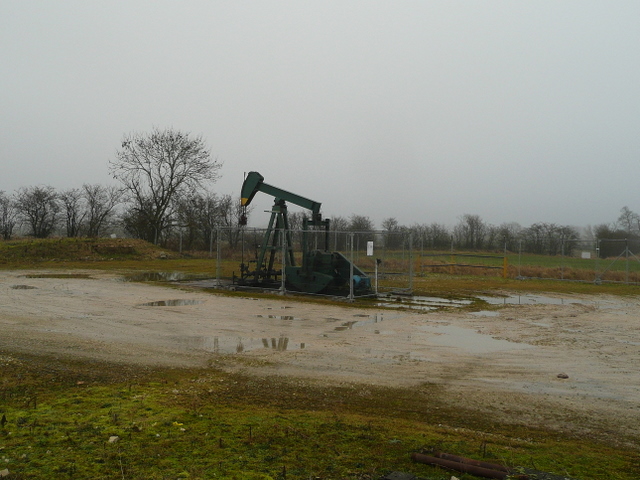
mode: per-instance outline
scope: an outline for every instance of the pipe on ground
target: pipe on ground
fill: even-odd
[[[421,463],[443,467],[457,472],[470,474],[485,478],[500,480],[506,480],[509,475],[509,473],[505,471],[496,470],[475,465],[426,455],[417,453],[413,453],[411,456],[412,460]],[[528,477],[524,476],[519,478],[523,480],[527,480]]]
[[[501,471],[509,473],[509,469],[501,465],[482,461],[460,456],[438,451],[433,451],[432,456],[439,458],[481,467],[486,468],[492,470]]]

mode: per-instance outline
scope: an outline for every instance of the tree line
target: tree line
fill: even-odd
[[[163,130],[156,128],[147,133],[132,133],[124,136],[114,159],[109,164],[109,171],[119,185],[84,184],[80,187],[59,191],[50,186],[22,187],[11,195],[0,190],[0,235],[7,241],[17,234],[43,238],[55,235],[71,237],[96,237],[112,234],[125,235],[166,246],[170,238],[180,231],[183,247],[190,250],[209,249],[218,231],[232,248],[238,245],[242,233],[241,217],[244,213],[239,201],[231,195],[218,195],[212,189],[222,164],[212,157],[202,138],[170,128]],[[514,222],[491,225],[477,215],[463,214],[453,228],[437,223],[402,226],[394,217],[384,219],[378,231],[370,217],[354,214],[349,217],[338,216],[331,219],[331,229],[334,234],[334,248],[339,248],[338,232],[354,232],[359,240],[382,234],[387,248],[403,248],[410,238],[416,248],[445,249],[515,251],[549,255],[570,254],[581,241],[596,241],[600,239],[619,239],[640,240],[640,216],[625,206],[616,221],[588,228],[582,233],[572,226],[541,222],[525,228]],[[291,230],[302,229],[302,213],[293,213],[290,217]],[[600,249],[601,256],[611,256],[613,251]]]

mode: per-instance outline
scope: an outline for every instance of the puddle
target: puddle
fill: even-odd
[[[340,326],[334,328],[335,331],[342,331],[352,329],[353,327],[357,322],[355,321],[349,321],[351,322],[346,322],[344,323]]]
[[[495,311],[479,311],[475,312],[471,312],[471,315],[483,317],[495,317],[499,316],[499,312]]]
[[[507,340],[496,339],[489,335],[481,334],[473,330],[455,326],[448,325],[446,326],[425,326],[420,329],[436,334],[429,338],[430,342],[443,346],[459,348],[473,354],[482,354],[513,350],[522,350],[534,347],[528,344],[511,342]]]
[[[356,317],[365,317],[367,320],[355,320],[342,323],[340,326],[334,327],[334,331],[343,331],[353,329],[353,327],[362,327],[362,326],[374,324],[382,322],[384,319],[383,314],[376,314],[374,315],[353,315]],[[330,320],[336,320],[335,318]]]
[[[262,338],[262,343],[264,348],[270,349],[278,351],[284,351],[288,350],[289,344],[289,337],[283,336],[278,337],[280,338]],[[305,349],[306,345],[303,341],[296,347],[300,349]]]
[[[270,315],[272,314],[267,315],[257,314],[256,317],[261,318],[275,319],[282,320],[286,320],[290,321],[297,320],[302,320],[299,318],[297,318],[293,316],[283,315]]]
[[[389,308],[404,308],[412,310],[431,311],[446,308],[458,308],[472,305],[477,300],[481,300],[486,302],[491,305],[561,305],[575,303],[585,303],[579,300],[535,295],[517,295],[501,297],[483,296],[451,299],[439,297],[417,296],[398,296],[391,295],[378,297],[380,301],[377,306]]]
[[[450,299],[438,297],[416,296],[389,296],[386,300],[377,304],[378,306],[390,308],[403,308],[426,311],[435,310],[447,307],[464,307],[472,304],[474,300],[472,299]]]
[[[181,272],[140,272],[122,277],[122,281],[133,282],[175,282],[180,281],[201,279],[203,277],[193,274],[189,274]]]
[[[194,305],[203,303],[204,302],[199,300],[179,299],[172,300],[166,300],[149,302],[138,305],[141,306],[151,306],[155,307],[157,306],[161,307],[168,306],[175,306]]]
[[[92,277],[88,274],[77,274],[73,273],[69,274],[59,273],[52,274],[30,274],[23,276],[27,278],[42,279],[91,279]]]
[[[543,305],[560,305],[576,303],[584,303],[579,300],[535,295],[511,295],[513,296],[500,297],[480,296],[478,298],[492,305],[534,305],[538,304]]]
[[[38,287],[27,285],[14,285],[10,287],[13,289],[20,290],[35,289]]]
[[[548,323],[540,322],[530,322],[531,325],[539,326],[547,328],[550,328],[552,325]]]
[[[219,336],[207,337],[203,336],[177,337],[176,341],[191,348],[205,351],[217,354],[237,354],[249,351],[267,349],[281,352],[304,349],[309,346],[303,342],[297,343],[292,342],[289,337],[284,334],[279,337],[263,338],[253,338],[233,337]]]

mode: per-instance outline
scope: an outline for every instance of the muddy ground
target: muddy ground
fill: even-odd
[[[110,273],[87,271],[88,278],[41,278],[48,272],[0,271],[0,355],[24,352],[93,358],[128,364],[203,367],[211,365],[258,376],[276,375],[316,382],[347,383],[365,389],[370,385],[418,388],[435,384],[443,402],[493,417],[497,420],[620,440],[624,444],[637,446],[640,434],[640,297],[625,297],[552,295],[535,299],[534,304],[506,304],[476,313],[456,307],[442,311],[408,311],[396,309],[364,308],[297,302],[294,298],[262,299],[229,297],[208,292],[128,282]]]

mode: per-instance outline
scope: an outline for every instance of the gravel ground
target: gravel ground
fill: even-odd
[[[614,439],[635,446],[640,434],[640,297],[576,296],[551,296],[536,304],[499,306],[496,311],[474,312],[458,309],[426,312],[350,307],[297,302],[293,298],[271,299],[243,298],[129,282],[105,272],[86,271],[88,278],[43,278],[44,271],[6,271],[0,272],[0,353],[23,352],[76,356],[130,364],[205,367],[213,361],[227,369],[254,375],[274,375],[304,378],[310,381],[417,388],[424,384],[436,384],[444,402],[502,420]]]

